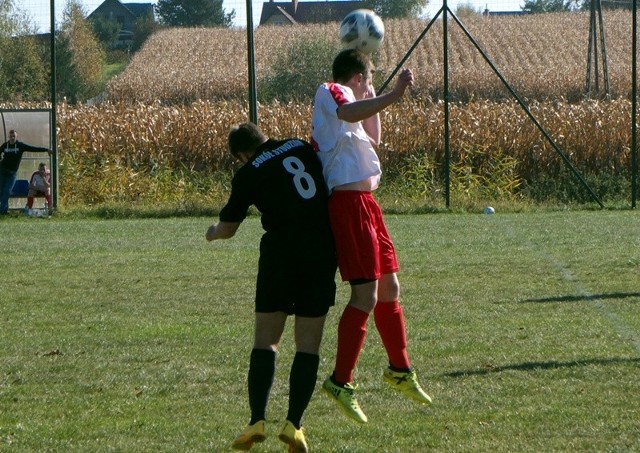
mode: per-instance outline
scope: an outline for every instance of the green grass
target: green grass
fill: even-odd
[[[104,65],[101,78],[100,85],[103,90],[107,84],[112,78],[121,73],[127,68],[128,62],[126,61],[117,62]]]
[[[422,383],[435,400],[433,408],[424,408],[396,396],[380,379],[386,357],[372,323],[356,374],[360,403],[371,421],[362,427],[345,419],[320,391],[315,394],[304,421],[311,449],[320,452],[523,451],[639,451],[640,443],[640,219],[638,212],[620,210],[487,214],[388,215],[387,221],[397,246],[402,268],[400,275],[412,360]],[[249,419],[245,383],[252,338],[252,303],[260,226],[257,217],[249,218],[232,240],[207,244],[203,236],[212,218],[186,218],[104,220],[68,218],[11,218],[0,219],[2,234],[0,294],[0,451],[225,451]],[[252,449],[257,452],[286,451],[275,435],[286,414],[288,368],[294,355],[290,324],[282,341],[268,415],[268,440]],[[333,368],[337,320],[348,296],[348,285],[340,284],[337,305],[331,312],[323,343],[319,383]]]

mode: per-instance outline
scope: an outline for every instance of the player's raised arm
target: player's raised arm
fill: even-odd
[[[378,113],[404,96],[407,87],[413,85],[414,81],[414,75],[410,69],[404,69],[398,77],[393,90],[378,97],[366,98],[355,101],[357,102],[347,103],[339,106],[337,113],[339,119],[349,122],[358,122],[370,117]]]

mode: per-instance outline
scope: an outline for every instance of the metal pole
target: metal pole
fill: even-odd
[[[57,99],[56,76],[56,56],[55,33],[55,0],[50,0],[50,35],[51,81],[51,150],[53,151],[52,158],[51,173],[52,199],[53,209],[58,209],[58,166],[57,143]]]
[[[594,17],[594,1],[596,0],[591,0],[590,18],[589,37],[588,43],[587,64],[586,86],[586,90],[587,96],[591,96],[592,84],[592,75],[591,71],[592,67],[592,57],[593,41],[595,38],[595,33],[594,26],[595,22]]]
[[[594,38],[592,43],[593,45],[594,62],[595,84],[595,90],[598,94],[600,89],[599,86],[599,80],[598,57],[598,46],[596,18],[595,13],[595,9],[592,18],[592,26],[594,30]]]
[[[254,45],[253,26],[252,0],[246,0],[247,18],[247,44],[248,66],[249,104],[249,120],[257,125],[258,123],[256,78],[255,67]]]
[[[445,164],[445,189],[446,207],[450,208],[450,142],[449,119],[449,78],[448,55],[448,15],[449,9],[447,5],[447,0],[443,0],[443,44],[444,92],[444,130]]]
[[[602,66],[604,86],[604,91],[607,98],[610,96],[609,87],[608,64],[604,26],[603,15],[602,13],[601,0],[597,0],[597,5],[600,35],[600,46],[601,50]]]
[[[632,98],[631,121],[632,130],[631,145],[632,182],[632,208],[635,209],[638,195],[638,162],[637,139],[637,0],[633,0],[632,7],[633,12],[632,17]]]

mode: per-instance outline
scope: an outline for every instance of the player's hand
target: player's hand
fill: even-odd
[[[397,78],[396,83],[394,90],[399,96],[403,96],[408,86],[413,86],[415,79],[413,73],[410,69],[406,68],[401,71]]]
[[[205,236],[207,241],[213,241],[216,237],[216,233],[217,225],[215,224],[213,225],[211,225],[208,229]]]
[[[234,236],[241,222],[232,222],[220,221],[220,222],[209,227],[205,236],[207,241],[211,241],[221,239],[226,239],[230,238]]]
[[[375,98],[376,96],[376,92],[374,87],[372,83],[370,83],[367,88],[367,90],[364,95],[364,99]]]

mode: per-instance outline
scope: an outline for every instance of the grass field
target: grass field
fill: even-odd
[[[401,279],[412,361],[424,386],[434,398],[434,407],[425,409],[395,396],[380,379],[386,358],[372,323],[356,375],[360,402],[370,421],[365,427],[351,423],[317,390],[304,420],[310,448],[317,452],[528,451],[640,451],[640,215],[632,211],[568,211],[485,215],[457,214],[387,216],[402,264]],[[257,217],[249,218],[232,240],[207,244],[203,237],[211,218],[115,220],[54,219],[12,218],[2,219],[0,349],[0,451],[173,451],[225,451],[248,420],[245,380],[252,335],[252,301],[260,226]],[[289,325],[280,349],[277,375],[268,412],[268,440],[251,451],[277,452],[285,449],[275,436],[286,414],[288,368],[294,353]],[[347,285],[339,285],[337,306],[331,311],[323,344],[319,382],[332,370],[337,320],[348,295]]]

